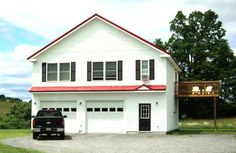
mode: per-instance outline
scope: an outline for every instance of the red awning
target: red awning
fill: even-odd
[[[132,85],[128,86],[58,86],[40,87],[32,87],[30,90],[30,92],[84,92],[101,91],[151,91],[162,90],[166,90],[166,85]]]

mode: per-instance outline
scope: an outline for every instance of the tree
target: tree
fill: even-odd
[[[155,41],[153,43],[157,46],[161,47],[162,48],[166,48],[166,43],[165,43],[159,38],[155,39]]]
[[[221,97],[218,104],[219,113],[218,114],[222,116],[232,115],[236,115],[236,110],[235,112],[236,104],[236,58],[233,54],[226,39],[225,38],[226,30],[222,28],[222,22],[218,20],[218,15],[214,12],[211,9],[203,13],[199,11],[193,11],[187,18],[180,10],[176,15],[174,19],[170,23],[170,28],[172,35],[167,42],[162,42],[161,39],[157,39],[153,42],[157,45],[171,51],[173,56],[176,60],[182,70],[179,77],[180,81],[191,80],[189,81],[198,80],[221,80],[222,86],[222,90]],[[195,99],[190,102],[189,99],[183,99],[184,102],[180,104],[180,114],[187,114],[187,116],[192,118],[197,117],[208,117],[212,115],[212,108],[212,104],[205,101],[209,101],[207,99],[199,100]]]
[[[173,33],[171,37],[168,41],[165,47],[172,52],[173,55],[182,69],[182,73],[180,73],[180,80],[222,80],[222,98],[227,101],[230,102],[235,95],[232,90],[234,85],[230,78],[233,77],[232,71],[233,67],[233,62],[235,59],[233,52],[230,48],[228,43],[225,37],[226,30],[222,28],[222,22],[218,20],[218,16],[213,10],[209,10],[203,13],[199,11],[193,11],[187,18],[180,10],[175,17],[170,23],[170,29]]]
[[[17,129],[26,128],[30,128],[31,118],[31,105],[30,103],[22,102],[18,102],[18,103],[11,107],[10,112],[6,114],[1,117],[0,118],[0,129]]]

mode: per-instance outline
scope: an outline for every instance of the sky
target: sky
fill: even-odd
[[[136,34],[152,42],[157,38],[160,38],[166,42],[171,35],[169,28],[170,26],[169,22],[174,19],[177,11],[181,10],[186,16],[193,11],[206,11],[210,9],[216,12],[219,16],[219,20],[223,22],[223,26],[226,30],[226,38],[235,54],[236,56],[236,15],[235,11],[236,7],[236,0],[149,0],[64,0],[0,0],[0,85],[0,95],[10,96],[27,100],[31,99],[31,95],[28,91],[31,86],[31,63],[26,60],[27,57],[65,32],[94,14],[97,13]]]

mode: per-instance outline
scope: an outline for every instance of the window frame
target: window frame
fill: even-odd
[[[149,60],[141,60],[140,65],[141,77],[144,75],[148,75],[149,77],[150,70],[149,72],[150,67],[150,63]],[[144,73],[143,74],[143,62],[147,62],[147,69],[144,69],[145,70],[148,72]]]
[[[117,81],[118,79],[118,61],[91,61],[91,80],[94,81]],[[103,73],[102,78],[103,79],[94,79],[94,63],[102,63],[103,65],[102,75]],[[111,79],[107,78],[107,66],[108,63],[115,63],[115,70],[108,70],[109,71],[113,71],[113,72],[115,71],[115,77],[114,77]]]
[[[58,81],[62,82],[65,81],[71,81],[71,63],[69,62],[64,62],[62,63],[58,63],[59,70],[58,73],[58,78],[59,76]],[[66,73],[64,72],[69,73],[69,79],[67,80],[61,80],[61,64],[69,64],[69,70],[67,71],[63,71],[63,73]]]
[[[46,82],[66,82],[71,81],[71,62],[62,62],[58,63],[46,63]],[[61,73],[60,75],[61,71],[61,66],[60,68],[61,64],[69,64],[69,71],[66,72],[69,73],[69,79],[67,80],[61,80]],[[48,66],[51,64],[56,64],[57,66],[56,65],[57,70],[56,71],[56,78],[57,76],[56,80],[48,80],[49,77],[48,76],[49,72],[48,74],[48,68],[49,70]]]
[[[92,62],[91,66],[93,67],[91,68],[92,79],[93,81],[100,81],[100,80],[104,80],[104,62]],[[102,79],[98,79],[98,78],[94,79],[94,63],[102,63]],[[101,70],[96,70],[97,73],[99,73],[99,71],[101,71]],[[100,73],[101,73],[101,72]]]
[[[118,61],[106,61],[105,64],[105,80],[117,80],[118,78]],[[109,63],[115,63],[115,70],[111,70],[107,70],[107,64]],[[114,72],[115,71],[115,77],[109,77],[107,76],[107,72]]]
[[[47,82],[51,82],[58,81],[58,63],[47,63],[46,68],[46,78]],[[56,72],[54,72],[56,71],[52,72],[49,73],[49,65],[53,65],[51,64],[56,64],[56,69],[57,67]],[[56,73],[56,79],[54,80],[48,80],[49,76],[50,73],[51,74],[54,73],[55,74]]]

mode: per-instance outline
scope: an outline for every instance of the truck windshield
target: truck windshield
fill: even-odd
[[[61,113],[58,111],[39,111],[37,115],[38,117],[47,116],[61,116]]]

